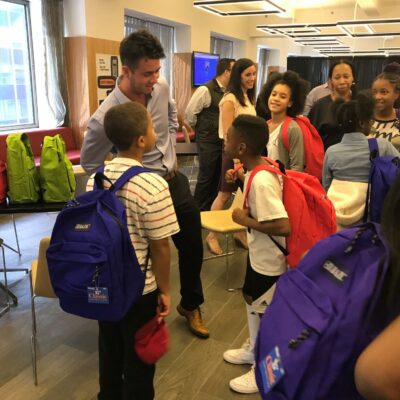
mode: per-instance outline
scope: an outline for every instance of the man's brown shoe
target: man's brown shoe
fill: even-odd
[[[209,330],[204,324],[202,320],[200,307],[199,307],[192,311],[185,310],[179,303],[177,309],[178,313],[186,318],[188,322],[190,331],[197,336],[203,338],[209,338]]]

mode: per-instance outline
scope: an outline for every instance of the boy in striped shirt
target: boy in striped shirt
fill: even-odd
[[[149,365],[140,360],[133,349],[133,339],[136,331],[155,316],[159,306],[161,319],[169,314],[171,301],[169,282],[170,258],[169,237],[179,231],[178,225],[167,182],[156,173],[145,172],[132,177],[117,194],[126,208],[128,227],[132,243],[143,272],[148,261],[145,286],[141,299],[133,305],[124,318],[117,322],[109,322],[99,321],[99,373],[100,391],[98,395],[99,400],[139,398],[145,400],[154,398],[153,380],[155,371],[155,365]],[[133,166],[141,165],[143,154],[151,150],[154,146],[156,139],[151,118],[145,107],[137,102],[129,102],[112,107],[106,112],[104,119],[105,133],[118,151],[117,156],[105,168],[103,173],[114,183],[126,170]],[[93,189],[93,175],[88,182],[87,189]]]

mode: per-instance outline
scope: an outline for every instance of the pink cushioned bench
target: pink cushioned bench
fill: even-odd
[[[60,127],[62,128],[57,128],[45,130],[40,129],[24,132],[28,135],[34,156],[36,165],[40,165],[40,161],[41,147],[45,136],[55,136],[56,134],[60,134],[65,142],[66,145],[67,155],[72,164],[76,165],[80,164],[80,151],[77,147],[72,131],[69,127]],[[7,133],[0,133],[0,160],[6,161],[6,139],[8,135]]]

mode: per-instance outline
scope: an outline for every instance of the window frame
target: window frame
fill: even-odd
[[[22,129],[30,129],[39,127],[38,120],[38,113],[37,94],[35,72],[34,54],[33,47],[32,30],[31,23],[30,2],[27,0],[0,0],[0,2],[7,3],[18,4],[24,6],[25,16],[25,20],[28,60],[29,75],[30,79],[31,89],[32,111],[33,115],[33,122],[29,123],[21,124],[17,124],[5,126],[0,126],[0,133],[7,131],[14,131]]]

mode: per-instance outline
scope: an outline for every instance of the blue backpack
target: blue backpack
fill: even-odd
[[[394,183],[400,171],[400,161],[399,157],[385,156],[380,156],[377,139],[373,138],[368,140],[370,151],[371,168],[370,172],[369,181],[364,218],[364,222],[369,221],[380,223],[381,219],[381,213],[386,196],[390,188]]]
[[[306,255],[296,268],[287,272],[278,280],[273,300],[262,318],[255,350],[256,366],[256,380],[263,400],[314,400],[318,399],[331,400],[347,400],[362,399],[356,389],[354,381],[354,369],[356,361],[361,352],[385,326],[368,325],[369,317],[380,295],[383,282],[388,266],[388,251],[382,237],[379,225],[370,223],[341,231],[317,243]]]
[[[67,312],[84,317],[98,320],[111,321],[121,320],[130,308],[142,295],[145,282],[145,276],[140,267],[129,234],[125,207],[116,194],[130,178],[146,170],[141,167],[131,167],[107,190],[103,189],[103,180],[109,180],[101,171],[95,175],[94,190],[85,193],[70,201],[57,217],[53,230],[47,256],[50,279],[55,292],[59,299],[61,308]]]

